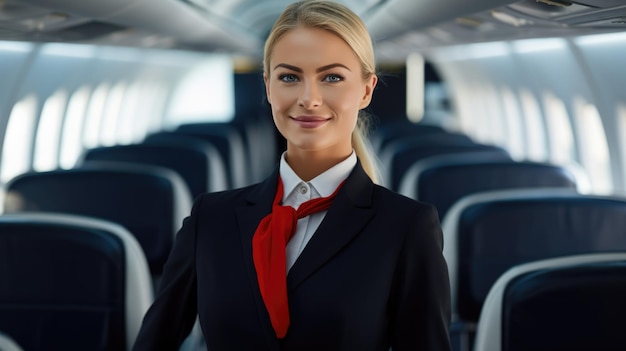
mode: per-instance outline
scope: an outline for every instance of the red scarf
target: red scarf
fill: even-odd
[[[286,265],[286,246],[296,230],[297,220],[314,213],[323,211],[328,209],[343,183],[338,186],[334,193],[327,197],[312,199],[301,204],[297,210],[290,206],[280,206],[284,191],[282,181],[279,176],[277,190],[272,208],[272,212],[261,220],[253,236],[252,245],[253,260],[257,274],[258,283],[263,300],[270,317],[272,325],[278,338],[284,338],[290,323],[287,294],[286,277],[287,270]]]

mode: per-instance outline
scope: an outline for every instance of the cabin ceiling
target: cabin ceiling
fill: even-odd
[[[159,48],[177,48],[211,52],[225,52],[256,58],[260,57],[264,39],[278,15],[290,1],[286,0],[18,0],[0,0],[0,40],[72,42]],[[521,0],[341,0],[363,18],[375,39],[379,61],[403,61],[409,53],[438,46],[511,39],[572,35],[626,30],[626,1],[622,0]]]

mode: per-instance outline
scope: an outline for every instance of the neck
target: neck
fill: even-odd
[[[330,154],[323,152],[299,151],[294,151],[288,150],[286,156],[286,161],[293,170],[303,181],[308,182],[329,169],[348,158],[351,154],[352,150],[346,153],[341,153]]]

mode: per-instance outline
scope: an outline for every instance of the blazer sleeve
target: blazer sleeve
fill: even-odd
[[[197,313],[197,288],[195,262],[197,213],[202,197],[192,207],[191,215],[184,220],[181,228],[177,234],[173,248],[163,270],[156,298],[144,317],[138,336],[133,347],[132,351],[155,350],[178,350],[182,343],[189,334],[195,322]]]
[[[450,296],[450,288],[447,265],[442,253],[443,243],[442,233],[436,209],[432,206],[422,206],[413,218],[412,226],[408,226],[408,230],[395,274],[394,289],[391,304],[393,326],[392,331],[392,351],[414,350],[445,351],[451,350],[449,331],[451,315]]]

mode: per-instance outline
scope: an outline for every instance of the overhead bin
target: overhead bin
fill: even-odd
[[[379,40],[397,36],[413,29],[425,28],[439,23],[455,19],[457,17],[483,11],[512,3],[514,1],[500,0],[482,0],[478,1],[456,0],[440,1],[442,0],[424,0],[420,1],[410,0],[390,0],[377,11],[368,16],[364,20],[374,39]]]
[[[255,35],[242,31],[217,17],[213,18],[210,13],[204,13],[184,2],[176,0],[122,0],[100,1],[48,0],[7,0],[7,5],[23,6],[30,5],[50,10],[50,13],[67,13],[70,19],[85,18],[91,21],[98,21],[141,30],[147,30],[160,35],[173,37],[175,41],[192,46],[197,46],[206,50],[237,50],[243,52],[256,52],[261,46],[260,39]],[[74,22],[68,23],[68,27],[74,26]]]

